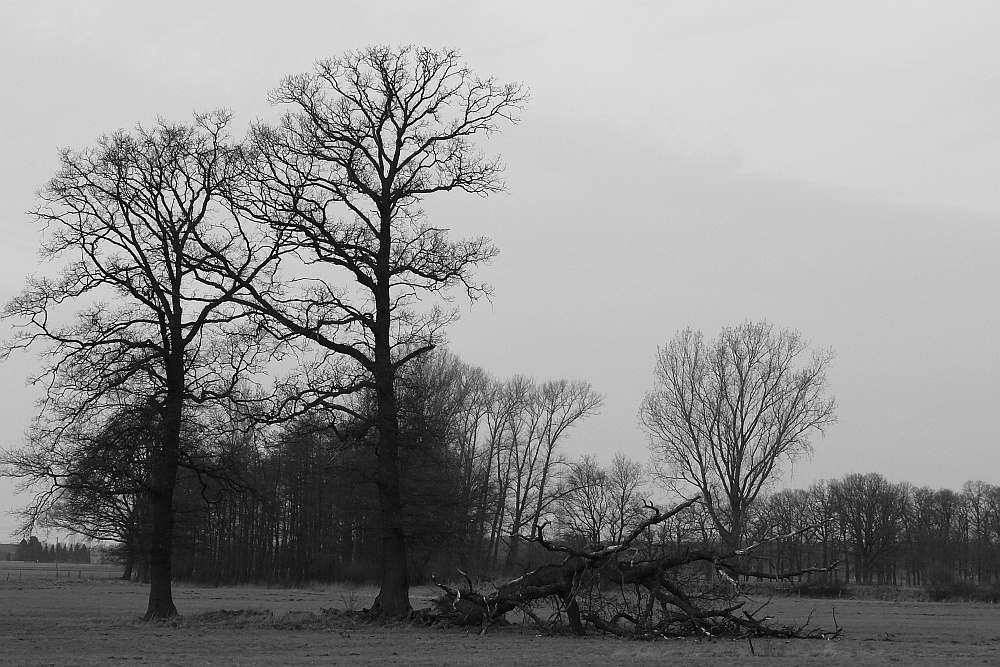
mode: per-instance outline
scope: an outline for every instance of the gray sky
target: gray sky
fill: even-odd
[[[187,121],[191,112],[228,106],[241,122],[277,116],[265,97],[283,75],[308,71],[315,60],[376,43],[459,48],[475,73],[526,83],[533,97],[521,123],[482,145],[506,161],[508,192],[485,199],[452,194],[428,201],[426,209],[457,235],[491,235],[502,255],[480,274],[496,286],[494,301],[467,308],[449,336],[455,352],[499,376],[586,379],[608,397],[603,411],[572,433],[569,454],[596,453],[606,461],[618,450],[645,459],[645,437],[636,425],[639,402],[651,385],[655,350],[688,325],[714,338],[721,327],[759,318],[800,331],[816,345],[838,352],[829,377],[841,419],[784,481],[794,487],[852,472],[878,471],[894,481],[958,489],[967,479],[1000,484],[1000,380],[1000,2],[630,2],[468,2],[57,2],[0,0],[0,229],[3,235],[0,296],[6,303],[34,270],[39,230],[25,213],[57,166],[57,148],[91,146],[101,134],[162,118]],[[24,354],[0,366],[0,446],[18,444],[37,398],[23,383],[35,360]],[[0,510],[22,504],[5,479],[0,482]],[[16,521],[1,514],[0,539],[6,539]]]

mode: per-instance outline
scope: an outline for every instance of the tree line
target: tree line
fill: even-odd
[[[440,349],[414,366],[417,377],[407,376],[406,386],[420,391],[403,392],[404,494],[406,537],[411,547],[408,568],[417,582],[459,570],[480,575],[522,571],[542,556],[533,542],[522,543],[544,526],[550,537],[572,545],[615,544],[646,518],[643,502],[662,495],[663,483],[649,467],[619,454],[606,466],[589,456],[574,460],[565,455],[563,433],[598,407],[601,399],[586,383],[561,381],[540,383],[521,377],[500,381]],[[206,503],[204,487],[192,476],[182,487],[190,509],[181,513],[176,571],[179,577],[210,583],[367,580],[377,579],[377,501],[372,492],[370,450],[343,439],[309,419],[276,429],[273,442],[238,459],[241,492],[217,485]],[[818,482],[807,488],[764,493],[751,505],[740,542],[755,543],[781,535],[793,536],[759,548],[752,568],[771,575],[839,562],[829,573],[800,575],[802,581],[932,586],[960,581],[986,585],[1000,582],[1000,486],[971,481],[959,492],[890,482],[876,473]],[[646,542],[686,548],[724,547],[731,539],[720,533],[704,504],[697,504],[646,535]]]
[[[838,480],[816,482],[807,489],[785,490],[766,496],[756,508],[749,535],[751,541],[795,527],[813,525],[817,527],[794,538],[769,545],[764,570],[791,569],[807,563],[842,561],[832,574],[833,580],[870,584],[920,586],[942,589],[956,582],[997,586],[1000,582],[1000,486],[968,481],[960,491],[914,486],[905,482],[893,483],[876,473],[846,475]]]
[[[17,545],[13,554],[8,554],[7,561],[14,561],[48,563],[63,563],[86,564],[91,563],[91,556],[89,547],[82,543],[62,543],[58,542],[54,545],[40,542],[34,535],[26,539],[22,539]]]
[[[566,544],[614,544],[645,519],[644,501],[663,495],[663,482],[650,467],[619,454],[606,466],[590,456],[572,460],[564,449],[566,431],[599,408],[602,398],[586,382],[539,382],[520,376],[501,381],[441,348],[422,358],[401,378],[401,428],[404,456],[403,501],[410,558],[407,570],[422,583],[432,575],[461,571],[483,574],[521,571],[541,556],[532,539],[541,527]],[[229,471],[206,484],[192,473],[182,477],[175,572],[179,578],[212,583],[368,580],[378,579],[378,506],[373,487],[371,449],[313,414],[269,431],[267,443],[245,439],[225,445]],[[923,585],[962,581],[985,584],[1000,581],[1000,487],[969,481],[961,492],[891,483],[875,473],[819,482],[808,488],[764,493],[751,506],[739,541],[753,543],[809,529],[760,548],[753,568],[771,574],[841,562],[829,574],[806,574],[805,580],[878,584]],[[724,547],[732,540],[718,530],[705,504],[696,504],[646,536],[647,542],[688,547]],[[114,539],[134,541],[120,554],[143,564],[143,538],[124,531]],[[112,525],[105,515],[89,518],[94,527]],[[79,530],[82,516],[62,517]]]
[[[423,583],[434,573],[512,571],[528,561],[521,540],[565,504],[565,499],[593,485],[573,477],[581,466],[568,460],[562,448],[568,431],[600,407],[603,397],[584,381],[537,381],[520,375],[503,381],[439,348],[411,364],[399,380],[403,523],[408,547],[407,572]],[[232,436],[213,443],[216,472],[210,477],[186,470],[178,478],[175,577],[203,582],[279,582],[294,584],[319,580],[377,580],[379,573],[379,504],[373,479],[376,468],[369,434],[315,409],[308,414],[272,427],[258,426],[248,432],[227,428],[219,434]],[[46,520],[121,543],[117,552],[126,562],[126,575],[144,579],[148,565],[148,523],[141,520],[146,500],[138,493],[110,515],[93,502],[74,503],[68,493]],[[372,409],[370,397],[357,396],[353,408],[360,414]],[[631,488],[625,501],[635,505],[637,488]],[[626,465],[636,477],[642,471],[637,462]]]

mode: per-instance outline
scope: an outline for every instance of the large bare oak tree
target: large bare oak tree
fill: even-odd
[[[502,122],[515,122],[526,97],[520,86],[475,77],[452,50],[373,47],[317,63],[314,72],[286,77],[271,95],[272,102],[293,107],[278,127],[256,126],[252,135],[259,154],[258,177],[238,203],[244,215],[262,221],[297,245],[302,265],[289,292],[279,299],[259,294],[247,301],[276,325],[276,331],[313,342],[334,372],[313,372],[312,390],[301,393],[302,405],[320,405],[351,413],[342,397],[361,389],[375,395],[373,428],[382,541],[381,590],[371,611],[375,615],[400,618],[410,614],[405,533],[401,520],[399,411],[395,383],[402,366],[433,348],[456,313],[448,304],[447,290],[461,287],[471,299],[488,293],[489,287],[474,281],[472,270],[495,256],[496,250],[486,238],[450,239],[447,229],[432,225],[420,207],[427,195],[455,190],[484,195],[502,190],[501,164],[477,151],[471,138],[496,131]]]
[[[159,122],[154,126],[102,137],[93,149],[61,152],[61,169],[39,194],[44,202],[35,212],[48,234],[40,252],[44,260],[63,263],[58,278],[32,277],[23,292],[6,305],[3,316],[17,320],[21,332],[3,347],[3,357],[18,348],[41,346],[42,368],[34,379],[45,391],[25,449],[6,453],[7,471],[27,481],[50,485],[44,492],[54,501],[85,477],[91,443],[124,412],[148,411],[155,436],[143,463],[148,468],[137,475],[148,498],[150,590],[146,619],[177,615],[171,592],[171,558],[174,529],[174,498],[178,469],[190,457],[181,440],[193,406],[229,396],[244,372],[257,364],[259,350],[248,335],[233,343],[243,313],[232,298],[247,284],[273,279],[273,253],[251,230],[240,227],[228,213],[220,193],[230,189],[243,168],[242,151],[227,139],[228,113],[196,115],[193,125]],[[231,276],[213,273],[205,262],[225,257]],[[75,315],[68,317],[61,306],[76,305]]]

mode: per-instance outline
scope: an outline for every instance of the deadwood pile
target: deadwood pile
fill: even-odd
[[[513,579],[497,584],[482,582],[478,587],[491,586],[492,592],[481,591],[464,572],[465,588],[434,582],[444,592],[433,608],[419,613],[419,620],[427,623],[446,622],[480,626],[483,634],[495,623],[503,622],[507,613],[519,610],[547,634],[564,627],[576,635],[585,635],[588,629],[631,639],[650,639],[690,635],[739,638],[768,637],[795,638],[833,638],[841,632],[810,628],[808,619],[802,626],[773,625],[771,617],[761,615],[764,604],[752,603],[742,594],[738,582],[751,577],[777,581],[808,573],[826,573],[837,564],[779,573],[763,572],[750,567],[754,550],[767,543],[788,538],[814,528],[810,527],[732,550],[656,546],[641,538],[651,529],[699,502],[696,497],[664,512],[648,504],[649,516],[618,544],[579,548],[546,540],[543,526],[537,526],[535,537],[524,537],[550,552],[563,555],[561,560],[540,565]]]

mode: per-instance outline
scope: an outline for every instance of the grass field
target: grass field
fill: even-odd
[[[753,654],[747,641],[681,639],[647,643],[627,642],[605,637],[541,637],[530,625],[501,627],[482,637],[458,628],[365,625],[321,610],[367,607],[374,599],[375,589],[337,586],[299,589],[175,586],[175,602],[183,617],[170,622],[144,624],[137,619],[145,611],[146,587],[117,580],[88,579],[0,581],[0,665],[97,665],[116,664],[187,665],[461,665],[465,666],[536,665],[588,666],[675,664],[686,665],[852,665],[1000,665],[1000,605],[780,598],[767,608],[781,622],[802,622],[811,612],[814,625],[845,628],[837,640],[755,640]],[[413,590],[414,606],[423,606],[435,593],[429,588]]]

